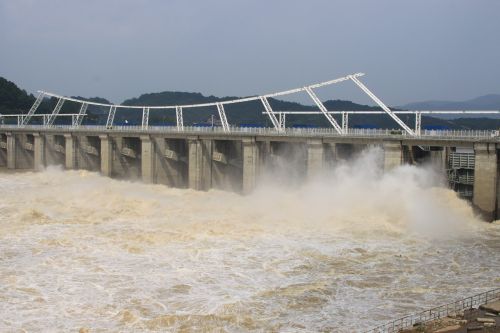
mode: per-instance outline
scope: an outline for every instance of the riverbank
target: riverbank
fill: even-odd
[[[455,316],[451,316],[432,321],[425,324],[415,326],[414,328],[402,331],[402,333],[453,333],[482,332],[495,333],[500,332],[500,300],[497,300],[481,306],[477,309],[470,309],[459,313]]]

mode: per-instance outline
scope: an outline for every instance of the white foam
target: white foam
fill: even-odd
[[[293,332],[327,330],[350,332],[379,324],[391,318],[451,300],[457,295],[470,294],[498,284],[500,273],[499,245],[500,225],[481,223],[474,218],[471,208],[451,191],[434,185],[436,176],[429,170],[405,166],[383,175],[379,168],[380,150],[363,152],[357,160],[342,165],[304,186],[288,188],[267,183],[248,196],[219,191],[199,192],[109,179],[84,171],[63,171],[54,167],[38,173],[0,175],[0,331],[72,331],[85,327],[95,330],[133,331],[152,331],[199,327],[211,330],[222,327],[231,332],[281,330]]]

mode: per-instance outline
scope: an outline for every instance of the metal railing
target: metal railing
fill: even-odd
[[[424,324],[434,320],[457,315],[460,311],[476,308],[491,301],[500,299],[500,288],[491,290],[472,296],[450,303],[433,308],[411,315],[400,318],[365,332],[366,333],[396,333],[402,330],[414,327],[415,325]]]
[[[209,127],[199,126],[184,126],[183,130],[179,130],[177,126],[120,126],[86,125],[79,126],[65,125],[27,125],[23,126],[4,124],[0,124],[0,129],[22,129],[45,130],[60,130],[78,132],[103,132],[107,131],[116,132],[170,133],[199,134],[214,133],[228,135],[262,135],[275,136],[342,137],[371,137],[414,138],[404,131],[397,129],[361,129],[351,128],[344,134],[340,134],[333,128],[284,128],[278,131],[274,128],[264,127],[242,127],[230,126],[229,132],[218,126]],[[500,133],[496,130],[424,130],[415,138],[448,139],[481,139],[500,140]]]

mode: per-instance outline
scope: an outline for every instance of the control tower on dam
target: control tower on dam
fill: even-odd
[[[430,131],[422,129],[422,114],[437,113],[465,113],[469,111],[392,111],[360,81],[361,72],[340,78],[280,92],[231,100],[189,105],[137,106],[106,104],[77,99],[41,91],[31,108],[23,115],[0,115],[0,165],[12,169],[41,169],[49,165],[61,165],[68,169],[82,169],[100,172],[106,176],[128,179],[140,179],[147,183],[164,184],[171,187],[207,190],[214,188],[250,194],[265,171],[271,170],[278,175],[290,176],[297,181],[312,178],[369,146],[380,146],[384,153],[384,169],[389,170],[402,164],[419,164],[428,163],[448,178],[450,187],[469,200],[485,220],[492,221],[500,217],[499,204],[498,150],[500,146],[499,131]],[[315,89],[348,81],[353,82],[380,107],[381,111],[329,111],[316,94]],[[226,105],[247,102],[260,102],[272,127],[240,127],[229,122],[225,109]],[[272,109],[269,98],[305,92],[320,111],[315,112],[277,111]],[[349,114],[380,114],[390,117],[399,130],[349,128]],[[184,124],[184,113],[200,107],[213,107],[219,115],[220,126],[204,127],[188,126]],[[286,128],[286,114],[305,114],[317,113],[326,119],[329,128]],[[114,117],[124,108],[142,112],[141,126],[115,126]],[[173,127],[149,123],[149,114],[152,109],[159,111],[168,110],[175,111],[176,123]],[[90,105],[108,110],[105,125],[82,125]],[[36,113],[38,108],[45,98],[53,98],[56,103],[51,114]],[[79,108],[78,113],[64,113],[64,103],[75,103]],[[402,112],[415,118],[414,128],[398,117]],[[474,111],[474,113],[500,113],[500,111]],[[57,122],[60,118],[71,119],[66,122]]]
[[[38,126],[16,127],[0,126],[0,165],[12,169],[33,169],[38,170],[50,165],[60,165],[68,169],[81,169],[99,172],[110,177],[142,180],[147,183],[161,184],[178,188],[190,188],[198,190],[220,189],[244,193],[251,192],[265,170],[275,170],[278,174],[285,164],[294,169],[293,176],[300,181],[319,174],[324,170],[370,146],[380,146],[384,153],[384,169],[388,170],[403,164],[431,164],[444,175],[448,176],[451,187],[464,197],[471,199],[474,206],[487,221],[498,219],[499,184],[498,152],[500,139],[495,132],[454,132],[440,131],[413,137],[398,131],[382,130],[358,130],[346,135],[337,135],[326,129],[296,129],[278,133],[270,129],[235,128],[228,134],[217,128],[186,128],[182,133],[173,128],[135,128],[116,127],[109,129],[100,126],[45,128]]]

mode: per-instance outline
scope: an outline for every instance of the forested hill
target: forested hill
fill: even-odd
[[[169,92],[165,92],[144,94],[136,98],[126,100],[121,104],[130,106],[145,105],[151,106],[160,105],[180,105],[219,102],[239,98],[234,96],[227,97],[205,96],[200,93],[182,92]],[[0,77],[0,113],[7,114],[19,114],[27,112],[35,100],[34,96],[19,88],[12,82]],[[271,126],[269,119],[263,113],[264,109],[260,101],[230,104],[225,106],[227,117],[230,124],[248,126]],[[430,117],[423,117],[423,125],[431,127],[473,129],[500,128],[500,119],[475,118],[447,120]],[[386,115],[351,115],[349,119],[349,127],[382,128],[397,128],[395,122]],[[200,123],[206,123],[212,116],[218,119],[218,113],[216,107],[187,108],[184,112],[185,125]],[[314,126],[329,127],[328,123],[323,115],[303,115],[299,116],[287,115],[287,126]],[[359,104],[343,100],[329,100],[323,103],[330,111],[371,110],[382,110],[377,107]],[[270,104],[275,111],[308,111],[319,110],[314,106],[269,98]],[[122,124],[126,122],[130,124],[140,124],[141,116],[141,110],[133,109],[119,109],[116,114],[115,123]],[[175,124],[175,110],[152,110],[150,112],[150,124]],[[108,109],[91,106],[88,109],[89,116],[83,122],[89,124],[104,123]],[[55,105],[56,99],[52,98],[44,100],[37,113],[50,113]],[[77,113],[79,108],[78,103],[66,102],[60,113]],[[86,98],[76,96],[75,98],[109,104],[108,100],[100,97]],[[412,128],[414,124],[414,117],[409,115],[400,116]],[[341,121],[340,116],[335,116],[336,120]]]
[[[130,99],[123,102],[124,105],[184,105],[219,102],[228,100],[232,100],[240,98],[235,96],[221,97],[212,96],[205,96],[200,93],[178,92],[145,93],[137,98]],[[245,125],[248,126],[257,125],[271,126],[269,119],[263,114],[264,110],[262,103],[258,100],[249,102],[224,105],[227,116],[228,120],[231,124]],[[195,123],[204,122],[213,115],[218,118],[217,108],[213,107],[202,107],[189,109],[185,110],[183,114],[186,123]],[[330,126],[323,115],[299,116],[287,115],[287,126]],[[373,110],[381,110],[379,107],[357,104],[350,101],[340,100],[329,100],[324,103],[327,108],[332,111],[362,110],[366,111]],[[269,98],[269,102],[274,111],[317,111],[318,107],[310,105],[305,105],[298,103]],[[162,117],[157,110],[156,112],[152,110],[150,116],[153,121],[161,120],[162,122],[175,123],[175,110],[161,111]],[[394,126],[391,120],[379,116],[369,120],[375,122],[372,126]],[[131,111],[125,113],[125,117],[132,118],[135,123],[139,121],[139,113]],[[360,124],[358,117],[352,117],[353,125]],[[340,117],[336,117],[340,122]]]
[[[0,113],[7,114],[9,113],[14,114],[22,113],[22,110],[29,110],[35,99],[32,95],[29,94],[24,90],[19,89],[16,84],[0,76]]]
[[[14,83],[0,76],[0,114],[20,114],[27,113],[34,102],[36,98],[32,94],[28,94],[25,90],[21,89]],[[38,108],[37,113],[50,113],[58,101],[54,98],[46,98]],[[67,102],[63,107],[63,113],[78,113],[79,105],[76,103]],[[74,98],[84,100],[101,103],[111,103],[106,99],[98,97],[90,98],[86,98],[78,96],[73,96]],[[91,112],[97,113],[100,110],[89,108]]]

